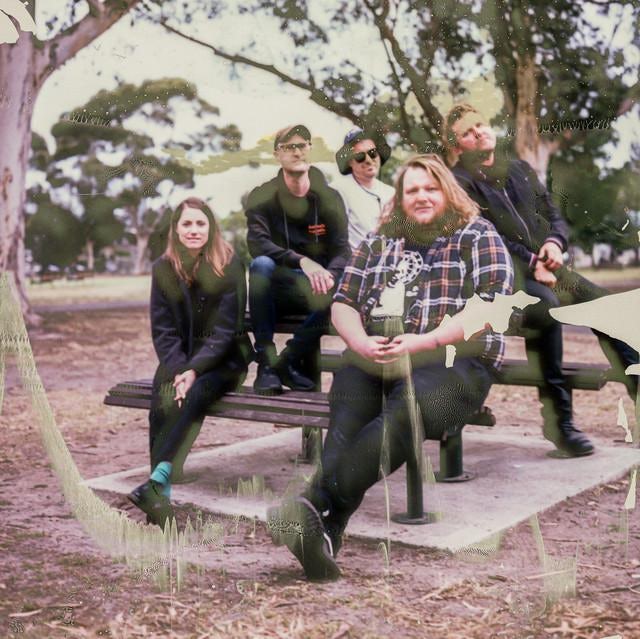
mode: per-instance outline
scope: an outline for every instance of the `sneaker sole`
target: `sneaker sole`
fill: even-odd
[[[339,579],[341,572],[327,546],[331,547],[331,541],[328,535],[320,532],[324,527],[320,516],[313,505],[305,498],[299,497],[292,501],[279,507],[272,507],[267,510],[267,525],[273,541],[276,546],[285,545],[301,564],[308,579],[315,581],[332,580]],[[312,516],[317,523],[316,531],[305,530],[305,522],[308,515]]]

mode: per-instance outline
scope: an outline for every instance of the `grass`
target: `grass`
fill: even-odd
[[[634,286],[640,286],[640,267],[625,267],[620,269],[595,269],[591,268],[579,269],[575,269],[584,277],[596,283],[601,283],[610,285],[631,283]]]
[[[28,284],[27,289],[29,299],[35,307],[53,304],[57,305],[66,304],[70,305],[83,303],[121,301],[145,302],[149,300],[150,280],[150,275],[134,276],[122,276],[99,275],[83,280],[71,281],[63,279],[48,283]]]
[[[150,282],[150,275],[130,276],[98,275],[84,280],[70,281],[63,279],[48,283],[36,284],[29,283],[27,289],[30,300],[35,307],[50,305],[69,305],[96,302],[126,301],[145,302],[149,300]],[[607,286],[626,288],[640,287],[640,267],[629,267],[620,269],[579,269],[580,274],[595,283]]]

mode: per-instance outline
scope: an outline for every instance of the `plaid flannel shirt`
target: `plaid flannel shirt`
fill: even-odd
[[[404,323],[406,333],[426,333],[438,327],[447,313],[452,317],[464,308],[467,300],[477,293],[484,301],[492,301],[496,293],[511,294],[513,290],[513,265],[505,245],[493,225],[483,218],[476,218],[449,236],[437,237],[427,251],[418,281],[418,294],[405,312]],[[351,306],[359,312],[365,326],[387,283],[394,277],[405,248],[405,238],[395,239],[370,235],[353,251],[333,300]],[[504,336],[488,329],[470,339],[481,341],[484,347],[480,357],[499,370],[504,356]]]

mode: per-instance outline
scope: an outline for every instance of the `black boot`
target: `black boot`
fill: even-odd
[[[273,395],[282,393],[283,390],[281,380],[275,367],[276,357],[275,345],[271,344],[264,346],[260,346],[256,344],[256,350],[258,365],[257,374],[253,386],[255,392],[262,395]]]
[[[558,448],[571,456],[584,456],[593,454],[594,450],[593,444],[583,432],[576,428],[572,421],[568,423],[564,423],[559,425],[560,437],[555,443]]]
[[[573,421],[571,392],[564,381],[550,384],[544,389],[540,389],[540,399],[543,405],[542,412],[544,423],[543,431],[544,437],[553,443],[561,451],[571,456],[585,456],[594,453],[594,446],[585,434],[576,427]]]
[[[283,384],[293,390],[304,391],[313,391],[316,387],[316,383],[302,371],[302,361],[288,346],[281,354],[279,362],[276,370]]]
[[[161,491],[163,486],[154,480],[149,479],[148,481],[134,489],[127,497],[130,501],[147,514],[147,522],[159,525],[163,530],[167,521],[171,522],[175,517],[170,501]]]

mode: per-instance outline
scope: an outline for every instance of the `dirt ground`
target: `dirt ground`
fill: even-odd
[[[339,559],[344,577],[334,584],[306,583],[295,560],[283,549],[272,547],[264,528],[228,530],[223,551],[214,549],[198,554],[179,592],[138,578],[119,560],[102,553],[72,515],[44,451],[36,418],[10,361],[0,424],[0,541],[2,572],[0,576],[0,637],[250,637],[339,638],[410,637],[482,639],[494,637],[519,638],[557,637],[568,638],[640,637],[640,523],[637,508],[626,512],[623,507],[629,488],[629,476],[582,494],[538,515],[546,552],[556,559],[577,559],[576,595],[551,604],[545,601],[543,571],[529,522],[506,532],[496,553],[488,556],[451,555],[392,544],[387,560],[379,544],[348,538]],[[30,335],[38,367],[58,424],[84,478],[139,466],[147,461],[145,412],[103,406],[105,391],[115,382],[151,376],[156,365],[145,310],[122,310],[49,313],[42,327]],[[623,439],[624,433],[616,422],[621,385],[610,383],[601,392],[576,392],[576,420],[587,431],[609,441]],[[488,401],[498,419],[498,428],[520,428],[540,438],[538,407],[533,390],[494,386]],[[202,450],[278,431],[269,425],[208,420],[194,449]],[[603,361],[595,339],[588,333],[566,331],[566,360]],[[140,521],[141,517],[121,496],[104,494],[100,497]],[[633,405],[625,398],[627,413],[633,423]],[[520,344],[513,345],[510,355],[520,355]]]

